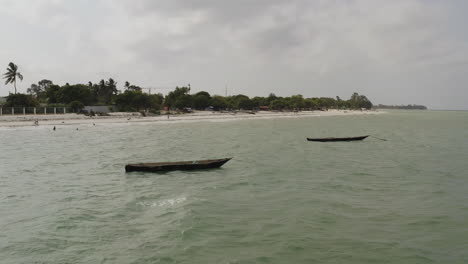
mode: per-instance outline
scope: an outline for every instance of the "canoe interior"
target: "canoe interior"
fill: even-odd
[[[336,137],[321,138],[307,138],[308,141],[327,142],[331,142],[346,141],[355,141],[362,140],[368,137],[368,135],[364,136],[354,137],[334,138]]]
[[[127,172],[134,171],[141,171],[154,172],[161,171],[184,170],[192,170],[201,169],[218,168],[230,160],[232,158],[227,158],[223,159],[206,160],[190,161],[170,162],[148,163],[128,164],[125,168]]]

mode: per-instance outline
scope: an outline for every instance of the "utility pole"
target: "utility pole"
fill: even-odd
[[[151,95],[151,92],[152,88],[141,88],[147,90],[148,90],[148,94]]]

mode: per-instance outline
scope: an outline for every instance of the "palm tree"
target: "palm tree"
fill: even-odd
[[[16,85],[16,81],[18,77],[22,82],[23,78],[23,75],[19,72],[18,71],[18,66],[16,65],[12,62],[10,62],[9,65],[8,69],[7,67],[7,72],[4,74],[3,75],[4,77],[2,78],[6,79],[5,84],[6,85],[13,82],[15,90],[15,95],[17,92]]]
[[[109,104],[110,104],[112,99],[112,95],[118,94],[117,93],[117,86],[116,88],[117,83],[112,78],[108,78],[110,79],[105,83],[106,85],[106,103]]]

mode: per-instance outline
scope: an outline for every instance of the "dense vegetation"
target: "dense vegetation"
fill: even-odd
[[[180,109],[184,107],[190,107],[195,109],[202,110],[211,107],[215,110],[236,109],[250,110],[257,109],[286,110],[301,110],[306,109],[310,110],[336,108],[337,109],[356,109],[365,108],[370,109],[373,105],[365,96],[354,93],[349,100],[342,100],[338,97],[334,98],[323,97],[319,98],[305,98],[301,95],[294,95],[290,97],[279,97],[272,93],[267,97],[255,97],[251,98],[242,94],[224,97],[217,95],[212,96],[208,93],[204,91],[199,92],[190,96],[190,88],[186,87],[178,87],[166,96],[165,105],[172,108],[176,108]]]
[[[423,105],[414,105],[416,104],[408,105],[386,105],[378,104],[380,105],[376,105],[375,108],[380,109],[396,109],[413,110],[427,110],[427,107]]]
[[[125,91],[118,91],[116,82],[112,79],[102,80],[97,83],[79,84],[66,84],[62,86],[54,84],[51,80],[42,80],[28,88],[28,94],[9,94],[6,106],[17,106],[30,107],[49,104],[68,106],[76,110],[80,109],[87,105],[115,105],[122,111],[160,110],[164,106],[170,109],[178,109],[191,108],[199,110],[209,109],[216,110],[231,110],[235,109],[250,110],[260,109],[279,110],[294,110],[339,109],[359,109],[364,108],[369,109],[373,106],[366,96],[354,93],[349,100],[343,100],[339,97],[333,98],[328,97],[312,98],[305,98],[301,95],[295,95],[288,97],[279,97],[272,93],[267,97],[255,97],[251,98],[242,94],[230,96],[211,95],[207,92],[201,91],[194,94],[190,94],[190,87],[177,87],[165,97],[161,94],[147,94],[142,92],[142,88],[125,82]]]
[[[27,90],[27,94],[10,94],[7,98],[6,106],[13,106],[32,107],[40,105],[53,105],[68,106],[75,110],[80,110],[86,105],[117,105],[123,111],[138,111],[146,109],[160,109],[163,103],[164,97],[160,94],[150,95],[143,93],[140,87],[126,83],[124,92],[117,90],[117,83],[111,78],[106,81],[102,80],[97,83],[88,82],[88,84],[72,84],[67,83],[63,86],[57,85],[49,80],[40,80],[37,84],[33,84]]]
[[[144,94],[141,87],[125,82],[123,91],[117,90],[117,83],[112,78],[95,83],[89,82],[85,84],[66,84],[61,86],[45,79],[31,85],[27,90],[27,94],[16,94],[16,79],[22,80],[23,76],[19,73],[17,64],[10,63],[4,76],[7,84],[12,83],[15,87],[15,93],[8,96],[5,106],[26,107],[35,107],[41,105],[67,106],[78,112],[86,105],[115,105],[122,111],[137,111],[148,110],[158,111],[164,107],[168,109],[179,110],[190,108],[201,110],[209,109],[214,110],[254,110],[258,109],[271,110],[312,110],[333,108],[338,109],[370,109],[373,105],[366,96],[354,93],[349,100],[343,100],[339,97],[333,98],[328,97],[312,98],[305,98],[301,95],[295,95],[288,97],[279,97],[272,93],[267,97],[255,97],[251,98],[242,94],[230,96],[211,95],[207,92],[201,91],[191,95],[191,87],[177,87],[165,97],[161,94]]]

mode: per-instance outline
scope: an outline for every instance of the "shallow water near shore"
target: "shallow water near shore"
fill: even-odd
[[[227,122],[116,124],[64,126],[54,131],[44,127],[0,130],[0,263],[468,263],[468,118],[468,112],[438,111],[392,111],[382,115],[338,116],[288,119],[242,120]],[[205,159],[234,157],[220,169],[188,172],[148,173],[124,173],[126,163]],[[355,136],[368,134],[389,140],[369,138],[361,142],[320,143],[306,141],[306,137]]]

